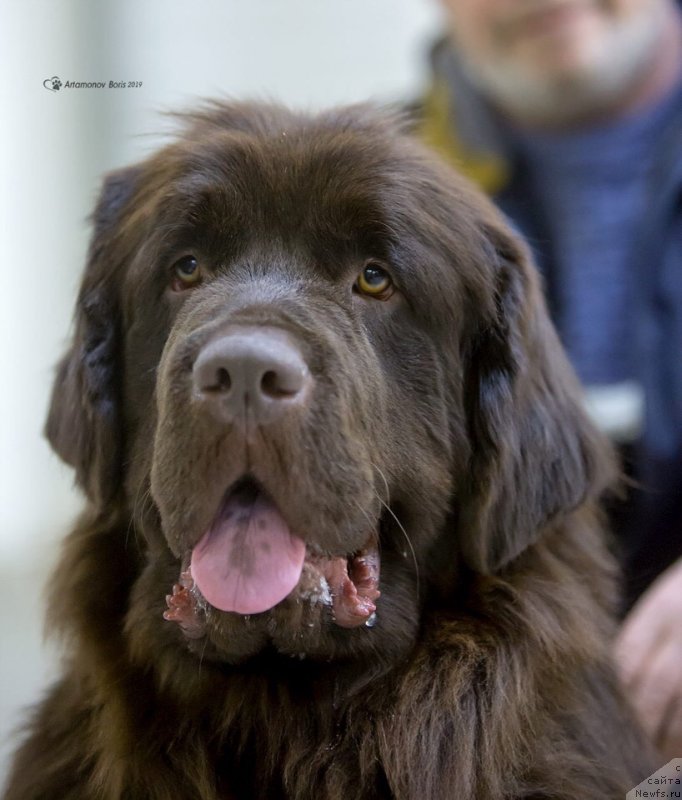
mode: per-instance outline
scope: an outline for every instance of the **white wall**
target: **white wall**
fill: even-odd
[[[119,0],[108,4],[86,0],[0,0],[0,242],[0,545],[0,783],[14,738],[8,733],[20,719],[19,709],[33,699],[55,673],[55,653],[41,646],[42,588],[58,542],[80,505],[68,470],[52,455],[41,436],[53,365],[66,344],[74,297],[87,243],[87,220],[101,173],[150,152],[167,126],[158,110],[188,106],[196,96],[230,95],[269,98],[308,108],[369,99],[392,100],[416,96],[424,79],[425,46],[437,24],[436,0]],[[142,89],[90,89],[46,91],[42,81],[56,74],[64,81],[142,80]]]

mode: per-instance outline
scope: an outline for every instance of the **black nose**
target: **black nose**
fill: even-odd
[[[272,422],[305,402],[313,380],[302,355],[290,337],[282,330],[274,328],[232,328],[218,338],[212,340],[200,351],[193,368],[193,381],[196,394],[221,421],[232,422],[239,418],[261,424]]]

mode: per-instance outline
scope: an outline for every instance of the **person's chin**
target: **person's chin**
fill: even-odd
[[[601,37],[595,35],[580,42],[566,43],[553,49],[536,41],[496,59],[469,64],[469,73],[476,84],[502,111],[523,122],[555,126],[584,121],[614,104],[627,92],[637,73],[642,57],[642,53],[633,53],[631,58],[622,53],[615,59],[605,59],[605,53],[612,52]]]
[[[511,49],[506,58],[507,68],[524,76],[527,82],[560,86],[586,80],[597,80],[604,52],[608,45],[603,31],[594,20],[584,20],[579,24],[567,25],[550,29],[544,34],[530,35],[519,40],[515,48]]]
[[[568,114],[573,114],[575,104],[580,105],[580,99],[583,94],[587,105],[594,77],[585,64],[576,60],[555,58],[553,63],[516,59],[469,66],[469,73],[481,91],[487,95],[500,110],[522,122],[536,123],[564,123]]]

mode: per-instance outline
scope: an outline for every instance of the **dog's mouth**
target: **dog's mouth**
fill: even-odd
[[[205,598],[212,606],[220,610],[242,614],[255,614],[269,610],[286,597],[294,588],[300,579],[306,552],[305,542],[291,531],[275,503],[263,489],[251,479],[242,479],[225,496],[209,528],[192,550],[190,571],[195,582]]]
[[[372,623],[376,610],[380,565],[378,546],[378,531],[373,531],[359,551],[344,555],[327,555],[292,532],[276,503],[262,485],[248,477],[240,480],[229,489],[208,529],[191,551],[188,565],[169,600],[170,613],[165,618],[181,621],[171,612],[189,598],[182,596],[191,591],[195,600],[202,599],[216,610],[246,616],[267,612],[286,599],[328,606],[334,623],[344,629]]]

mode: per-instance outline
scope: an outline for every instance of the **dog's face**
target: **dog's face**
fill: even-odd
[[[602,487],[595,437],[574,400],[574,386],[546,317],[524,249],[484,199],[400,134],[391,121],[360,108],[309,119],[276,108],[218,105],[189,118],[184,136],[142,164],[108,178],[95,217],[95,235],[81,293],[75,343],[60,368],[47,431],[57,451],[73,465],[93,504],[132,519],[144,542],[146,564],[132,596],[129,617],[165,641],[185,642],[199,656],[235,663],[272,648],[282,654],[329,660],[381,653],[392,661],[416,640],[423,607],[435,595],[453,593],[459,566],[483,572],[497,570],[528,546],[550,518],[568,511]]]

